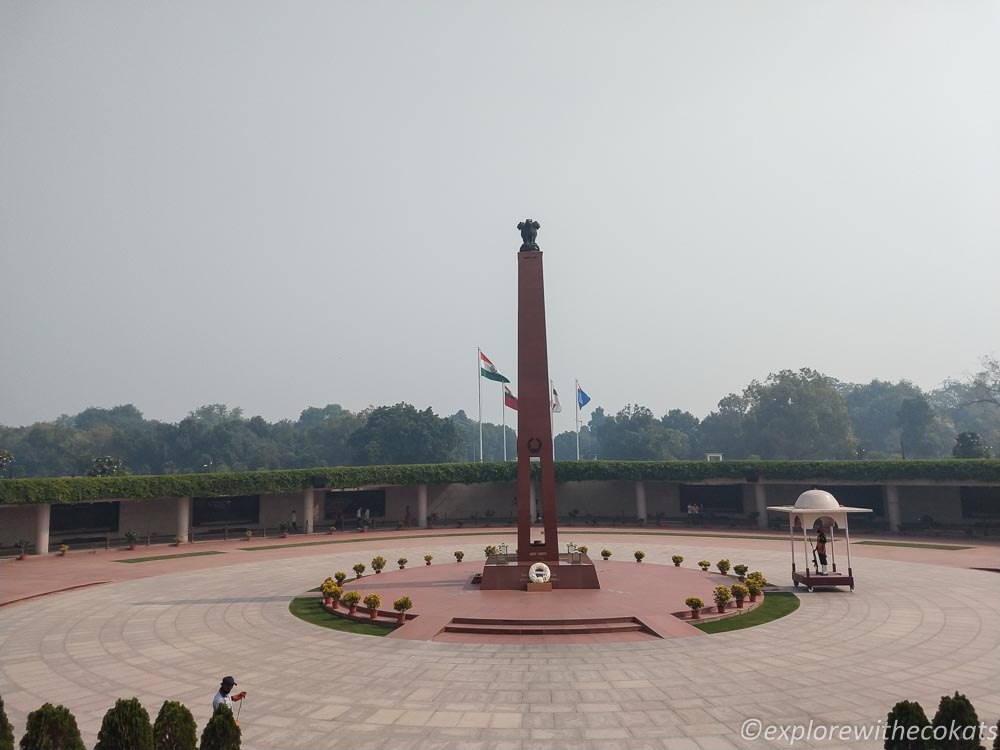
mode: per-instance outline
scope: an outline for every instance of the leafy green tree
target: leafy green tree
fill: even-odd
[[[942,451],[941,440],[934,430],[935,416],[927,397],[919,395],[902,400],[898,413],[898,423],[901,430],[900,445],[903,458],[930,458],[938,456]]]
[[[355,463],[363,465],[386,464],[435,463],[447,461],[459,444],[459,435],[455,426],[450,420],[437,417],[430,408],[420,411],[408,404],[400,403],[395,405],[375,408],[369,413],[365,424],[351,435],[350,442]]]
[[[84,410],[72,418],[72,424],[76,429],[86,431],[100,425],[109,426],[116,430],[132,430],[141,429],[145,426],[146,422],[141,411],[132,404],[124,404],[107,409],[96,407],[91,407]]]
[[[38,709],[28,714],[26,722],[26,730],[20,742],[20,750],[86,750],[75,719],[71,712],[63,706],[46,703]]]
[[[153,730],[148,713],[137,698],[117,699],[114,707],[108,710],[103,718],[94,750],[120,750],[126,748],[130,750],[154,750]]]
[[[1000,408],[1000,360],[996,357],[986,356],[981,361],[983,369],[972,377],[970,384],[973,396],[973,403],[986,403]]]
[[[981,746],[979,742],[979,720],[975,710],[971,703],[965,695],[956,692],[953,696],[942,696],[938,709],[932,721],[932,725],[935,729],[944,728],[941,733],[951,735],[942,740],[934,739],[932,747],[942,750],[979,750]]]
[[[925,750],[929,743],[915,732],[918,736],[911,738],[907,735],[911,727],[923,728],[930,726],[930,722],[919,703],[904,700],[895,704],[889,713],[886,722],[886,736],[883,746],[885,750]]]
[[[122,476],[128,475],[130,472],[122,459],[110,456],[101,456],[93,459],[92,465],[87,475],[91,477]]]
[[[956,437],[956,444],[952,450],[953,457],[961,459],[969,459],[990,458],[991,452],[989,446],[985,444],[980,435],[976,432],[968,431],[960,433]]]
[[[750,404],[742,394],[730,394],[718,402],[718,410],[710,412],[699,426],[696,453],[699,457],[706,453],[721,453],[726,457],[733,459],[747,458],[748,454],[747,441],[747,412]]]
[[[903,400],[921,396],[920,389],[908,381],[902,380],[896,383],[876,379],[867,384],[845,386],[844,394],[852,430],[860,446],[869,458],[884,458],[900,455],[900,432],[898,416]]]
[[[195,721],[189,709],[181,703],[167,700],[163,703],[153,726],[153,738],[155,750],[197,750],[197,734]]]
[[[234,720],[231,710],[224,704],[220,704],[203,730],[200,743],[199,750],[240,750],[241,740],[241,730]]]
[[[753,381],[743,393],[748,406],[746,421],[747,441],[751,452],[765,459],[830,459],[851,457],[854,453],[854,438],[844,398],[839,391],[835,380],[811,369],[805,368],[798,371],[784,370],[768,376],[764,383]]]
[[[12,727],[5,712],[2,696],[0,696],[0,750],[13,750],[14,746],[14,737]]]

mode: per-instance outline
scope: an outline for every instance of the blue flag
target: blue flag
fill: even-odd
[[[577,385],[577,399],[579,408],[583,408],[586,404],[590,402],[591,398]]]

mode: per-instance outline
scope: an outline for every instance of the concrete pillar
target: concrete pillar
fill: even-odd
[[[427,526],[427,484],[421,484],[417,486],[417,526],[420,528],[426,528]]]
[[[768,523],[767,502],[766,493],[766,486],[758,482],[754,485],[755,503],[755,509],[757,513],[757,525],[759,529],[768,529]]]
[[[191,497],[179,497],[177,500],[177,521],[176,536],[183,542],[189,542],[189,532],[191,521],[191,511],[192,501]]]
[[[35,554],[42,555],[48,554],[51,505],[47,504],[40,504],[36,506],[36,515]]]
[[[646,489],[643,481],[637,481],[635,484],[636,514],[638,519],[643,520],[647,518]]]
[[[884,495],[887,519],[891,533],[898,533],[902,522],[899,502],[898,485],[884,485]]]
[[[534,480],[531,480],[529,484],[529,498],[531,517],[531,523],[534,524],[538,516],[537,499],[537,494]]]
[[[313,533],[314,519],[314,502],[315,494],[313,488],[307,488],[303,494],[303,527],[304,533],[309,534]]]

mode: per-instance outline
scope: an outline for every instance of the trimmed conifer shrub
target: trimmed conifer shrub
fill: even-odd
[[[206,725],[201,737],[199,750],[240,750],[241,742],[241,733],[229,708],[224,705],[220,705]]]
[[[153,732],[148,713],[137,698],[117,699],[114,707],[108,710],[103,718],[94,750],[120,750],[124,748],[131,750],[154,750]]]
[[[189,709],[179,702],[167,700],[163,703],[153,726],[153,738],[155,750],[197,750],[197,738],[196,723]]]
[[[20,750],[86,750],[75,719],[71,712],[63,706],[46,703],[38,709],[28,714],[26,722],[26,731],[20,742]]]
[[[895,704],[887,716],[886,725],[886,735],[883,747],[887,750],[925,750],[929,746],[927,741],[920,736],[918,732],[914,731],[914,736],[907,734],[911,727],[928,727],[930,723],[920,703],[903,700]]]
[[[0,696],[0,750],[14,750],[14,741],[13,730],[5,712],[2,696]]]
[[[957,692],[952,696],[943,696],[932,722],[935,731],[941,734],[948,733],[942,741],[935,738],[933,747],[943,750],[978,750],[982,747],[979,742],[979,719],[973,706],[966,696]],[[943,726],[947,729],[938,729]]]

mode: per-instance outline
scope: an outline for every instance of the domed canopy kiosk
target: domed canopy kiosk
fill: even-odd
[[[792,559],[792,580],[797,588],[801,582],[811,592],[815,586],[849,586],[853,592],[855,583],[850,557],[850,540],[848,522],[848,513],[870,513],[872,509],[841,506],[834,496],[827,491],[812,489],[801,494],[793,506],[769,506],[767,510],[788,514]],[[816,549],[807,535],[818,519],[829,529],[829,544],[832,560],[832,572],[826,574],[819,572],[816,562]],[[834,526],[844,529],[847,554],[847,574],[838,573],[834,540]],[[800,526],[802,532],[804,559],[804,573],[797,570],[795,559],[795,533],[796,525]],[[810,556],[814,563],[813,572],[809,569]]]

